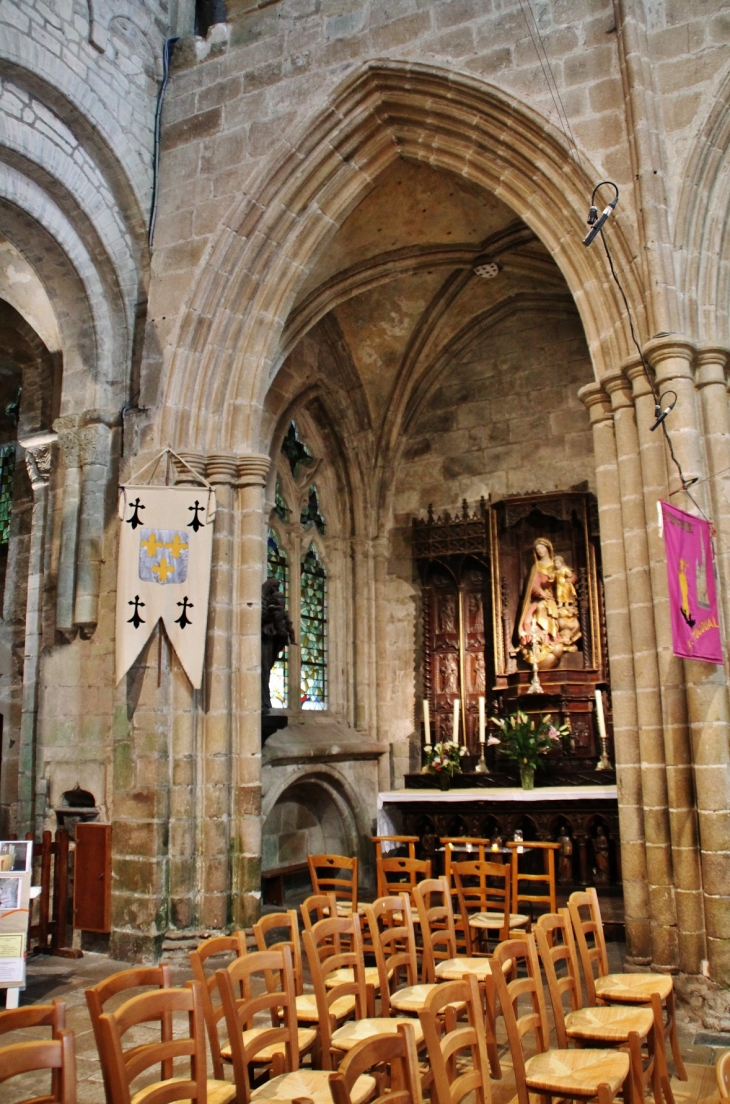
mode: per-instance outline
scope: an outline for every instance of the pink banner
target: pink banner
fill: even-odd
[[[673,638],[673,651],[676,656],[718,664],[723,664],[722,648],[718,614],[714,560],[709,523],[661,501],[663,518]]]

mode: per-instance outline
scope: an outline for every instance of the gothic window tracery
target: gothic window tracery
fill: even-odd
[[[274,489],[274,499],[268,532],[267,576],[278,581],[294,626],[296,645],[288,647],[272,668],[269,685],[272,707],[296,712],[300,710],[326,710],[329,706],[328,651],[328,546],[329,529],[326,510],[322,505],[319,482],[312,481],[315,471],[320,471],[320,461],[297,424],[292,420],[283,439]]]

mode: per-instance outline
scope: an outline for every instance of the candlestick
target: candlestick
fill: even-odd
[[[453,742],[458,745],[459,741],[459,724],[460,702],[458,697],[454,699],[453,706],[453,714],[452,737]]]
[[[601,746],[601,754],[598,762],[596,766],[596,770],[613,769],[607,753],[607,737],[602,697],[602,693],[598,688],[595,691],[596,712],[596,716]]]
[[[424,736],[425,749],[429,749],[431,746],[431,736],[430,725],[429,704],[427,699],[423,699],[423,706]]]
[[[488,773],[488,769],[485,758],[485,740],[486,736],[485,729],[485,700],[484,696],[480,696],[478,700],[479,706],[479,733],[480,757],[475,769],[475,773]]]

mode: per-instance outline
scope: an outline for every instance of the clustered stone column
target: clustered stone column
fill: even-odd
[[[676,334],[649,342],[644,352],[659,392],[674,391],[678,401],[666,424],[685,479],[699,480],[688,499],[661,432],[652,432],[655,398],[641,359],[632,357],[620,370],[581,390],[593,426],[612,676],[628,952],[633,961],[650,961],[654,969],[699,974],[706,958],[711,979],[723,985],[730,984],[730,919],[727,908],[727,887],[730,883],[730,842],[729,721],[725,670],[712,665],[673,656],[665,554],[659,533],[657,503],[661,498],[697,514],[697,507],[712,515],[716,525],[720,598],[726,621],[730,598],[729,562],[730,510],[722,495],[721,474],[730,467],[725,350],[698,350]],[[642,895],[641,884],[645,876],[648,893]]]

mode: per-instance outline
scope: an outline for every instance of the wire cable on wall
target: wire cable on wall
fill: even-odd
[[[148,245],[152,246],[158,206],[159,175],[160,153],[161,123],[163,102],[169,79],[170,63],[174,46],[178,40],[177,36],[166,40],[163,50],[163,78],[158,92],[154,124],[153,174],[152,187],[152,197],[148,236]]]

